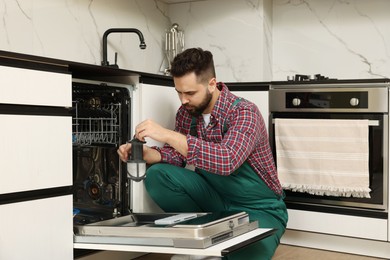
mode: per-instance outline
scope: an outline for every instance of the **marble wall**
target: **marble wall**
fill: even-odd
[[[208,0],[206,1],[196,1],[188,3],[175,4],[169,5],[169,15],[172,21],[177,23],[185,30],[185,35],[186,47],[199,47],[209,50],[213,53],[217,76],[217,79],[226,82],[246,82],[272,79],[272,39],[271,35],[272,25],[272,0]]]
[[[390,77],[390,17],[387,12],[390,8],[390,1],[384,0],[216,0],[180,2],[168,5],[158,0],[0,0],[0,50],[22,53],[93,64],[102,64],[102,36],[106,29],[116,27],[125,27],[138,28],[143,32],[147,46],[146,50],[140,50],[138,37],[134,34],[111,34],[108,38],[108,61],[114,64],[114,53],[118,52],[118,64],[120,68],[162,74],[167,65],[164,57],[165,31],[171,27],[172,23],[177,23],[184,29],[186,47],[201,47],[214,53],[218,80],[229,82],[246,82],[276,80],[285,80],[287,76],[297,74],[314,74],[319,73],[332,78],[367,78]]]
[[[118,52],[118,66],[125,69],[158,73],[163,62],[162,42],[166,29],[170,24],[167,14],[167,5],[158,1],[146,0],[27,0],[0,0],[0,46],[1,50],[35,55],[100,65],[102,60],[102,35],[109,28],[117,27],[136,28],[142,31],[147,45],[145,50],[139,49],[139,40],[137,34],[109,34],[108,39],[108,58],[110,64],[114,64],[114,53]]]
[[[186,40],[188,46],[201,46],[211,50],[215,55],[220,80],[242,82],[249,81],[286,80],[287,76],[297,74],[321,74],[328,77],[344,79],[351,78],[369,78],[390,77],[390,17],[387,13],[390,9],[390,0],[281,0],[266,1],[242,0],[208,0],[169,6],[170,17],[184,26],[188,36]]]
[[[345,79],[352,78],[371,78],[390,77],[390,0],[340,0],[336,1],[326,0],[273,0],[273,80],[286,80],[287,75],[302,74],[313,74],[320,73],[331,78]]]

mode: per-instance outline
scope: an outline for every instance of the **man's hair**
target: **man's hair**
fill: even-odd
[[[212,78],[216,76],[214,67],[213,56],[211,52],[206,50],[202,50],[201,48],[190,48],[179,54],[175,57],[171,64],[171,68],[170,72],[173,77],[180,77],[190,73],[194,72],[197,77],[198,82],[202,82],[206,83]]]

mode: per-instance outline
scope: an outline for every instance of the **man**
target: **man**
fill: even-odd
[[[256,105],[233,95],[223,83],[217,83],[212,54],[199,48],[191,48],[176,56],[172,63],[171,70],[176,90],[182,104],[177,113],[175,130],[166,129],[149,119],[142,122],[135,127],[135,137],[143,141],[147,137],[166,144],[161,148],[144,146],[144,160],[152,165],[147,171],[145,186],[152,199],[166,212],[207,212],[231,210],[248,212],[251,220],[258,220],[261,228],[276,228],[278,233],[228,255],[228,259],[271,259],[285,230],[288,217],[283,198],[283,192],[278,179],[265,125],[261,114]],[[130,144],[124,144],[117,150],[122,161],[127,161]],[[195,166],[195,171],[185,168],[185,164]]]

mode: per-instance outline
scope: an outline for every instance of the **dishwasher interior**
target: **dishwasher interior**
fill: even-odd
[[[72,95],[73,104],[72,109],[73,175],[74,224],[87,224],[123,215],[129,214],[129,193],[126,175],[117,154],[117,150],[119,145],[129,140],[130,131],[131,99],[131,88],[99,82],[80,80],[73,80]]]

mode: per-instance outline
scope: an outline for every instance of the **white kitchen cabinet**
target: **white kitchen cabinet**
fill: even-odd
[[[9,260],[33,259],[46,260],[69,260],[73,259],[72,204],[72,195],[62,196],[0,205],[0,259]]]
[[[11,67],[4,66],[0,66],[0,104],[36,105],[43,106],[48,106],[71,107],[72,103],[71,91],[69,89],[71,82],[71,75],[63,73],[56,73],[45,71]]]
[[[312,232],[350,237],[369,239],[383,241],[387,241],[387,219],[383,219],[364,217],[345,215],[316,212],[288,209],[289,214],[288,229]]]
[[[133,125],[134,127],[140,122],[147,119],[152,119],[164,127],[174,129],[175,125],[175,117],[177,109],[179,108],[181,104],[176,91],[173,87],[140,83],[134,92],[133,121]],[[161,210],[150,197],[144,187],[144,182],[132,182],[132,198],[134,198],[132,202],[132,208],[134,212],[161,212]],[[147,138],[147,145],[152,146],[157,146],[161,147],[163,144]]]
[[[140,97],[139,110],[133,110],[139,112],[139,122],[147,119],[151,119],[164,127],[171,129],[174,129],[175,125],[175,119],[176,113],[181,104],[177,93],[174,87],[148,84],[142,83],[141,82],[139,90]],[[147,144],[151,145],[161,146],[164,145],[153,140],[147,140]],[[138,122],[133,125],[136,126]]]
[[[388,242],[368,239],[366,239],[336,235],[325,234],[314,232],[299,231],[291,229],[287,229],[281,240],[282,244],[319,249],[330,251],[342,252],[357,255],[362,255],[372,257],[378,257],[382,259],[389,259],[390,251],[390,245]]]
[[[72,124],[71,117],[47,116],[23,115],[13,115],[1,114],[0,110],[0,123],[1,127],[0,148],[0,153],[2,173],[2,184],[7,183],[7,185],[0,185],[0,194],[33,190],[52,188],[72,185],[72,177],[71,173],[72,169],[71,160],[72,149],[71,130]]]
[[[0,186],[0,259],[15,260],[23,259],[58,260],[73,260],[73,217],[72,212],[73,204],[71,192],[72,178],[72,120],[69,109],[72,105],[71,88],[71,75],[62,67],[58,68],[64,73],[44,71],[33,69],[0,66],[0,158],[2,180]]]

